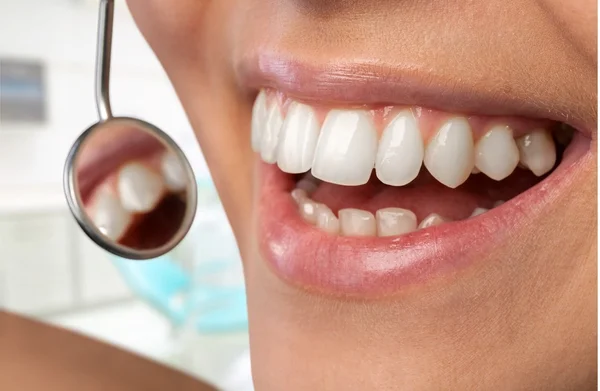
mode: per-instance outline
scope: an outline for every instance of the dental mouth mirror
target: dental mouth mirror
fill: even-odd
[[[82,229],[99,246],[120,257],[138,260],[155,258],[169,252],[185,237],[191,226],[196,212],[197,196],[196,180],[189,162],[180,148],[168,135],[156,127],[139,119],[123,117],[113,117],[110,103],[109,90],[114,0],[100,0],[95,83],[95,96],[99,121],[81,134],[70,150],[66,160],[63,176],[64,191],[71,212]]]

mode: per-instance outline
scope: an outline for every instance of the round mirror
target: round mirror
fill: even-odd
[[[79,224],[90,238],[103,248],[119,256],[132,259],[151,259],[166,253],[178,244],[190,228],[195,214],[197,193],[195,177],[190,165],[182,151],[169,136],[151,124],[133,118],[112,118],[106,121],[95,124],[84,132],[74,144],[67,159],[64,175],[65,190],[70,208]]]

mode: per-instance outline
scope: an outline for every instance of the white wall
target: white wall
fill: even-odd
[[[84,0],[0,0],[0,58],[39,59],[46,65],[46,73],[49,120],[45,125],[3,125],[0,129],[0,186],[14,190],[15,186],[60,188],[63,161],[71,144],[80,132],[96,121],[93,87],[98,1]],[[124,1],[116,0],[112,77],[112,104],[115,115],[127,115],[139,117],[160,127],[172,136],[183,148],[199,176],[207,175],[206,168],[193,134],[172,88],[158,61],[135,26]]]

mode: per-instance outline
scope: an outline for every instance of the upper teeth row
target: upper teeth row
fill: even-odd
[[[465,117],[454,117],[443,123],[431,139],[425,144],[417,121],[410,110],[400,111],[385,128],[379,140],[372,117],[368,111],[351,109],[347,110],[334,109],[328,112],[322,125],[318,121],[315,111],[310,106],[297,102],[291,102],[284,119],[277,101],[268,102],[266,92],[262,90],[254,103],[252,122],[252,147],[266,163],[277,163],[282,171],[290,173],[302,173],[311,170],[316,178],[336,184],[353,186],[366,184],[374,167],[377,177],[385,184],[397,186],[406,185],[416,178],[423,163],[433,177],[448,187],[454,188],[466,181],[472,172],[481,172],[496,180],[502,180],[511,174],[519,163],[539,176],[551,170],[556,162],[556,152],[553,139],[547,130],[537,129],[515,141],[511,127],[504,125],[493,126],[475,144],[470,124]]]

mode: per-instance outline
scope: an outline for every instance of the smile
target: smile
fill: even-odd
[[[252,111],[251,142],[260,175],[259,228],[262,255],[277,275],[292,284],[310,290],[344,295],[375,296],[393,293],[404,286],[451,274],[469,265],[491,246],[510,245],[510,235],[532,223],[547,205],[568,189],[568,179],[589,150],[590,140],[584,134],[556,121],[518,117],[451,113],[419,106],[357,104],[332,106],[305,99],[295,99],[274,88],[263,88],[257,94]]]

